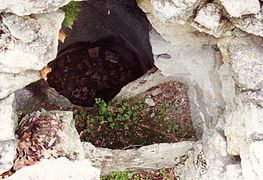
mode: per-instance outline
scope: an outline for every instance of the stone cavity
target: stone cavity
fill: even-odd
[[[62,141],[57,148],[64,151],[74,161],[64,158],[45,160],[32,166],[21,169],[8,179],[66,179],[73,175],[75,179],[100,179],[100,170],[103,175],[114,171],[152,169],[159,169],[165,167],[173,168],[174,174],[182,179],[218,180],[247,179],[263,179],[263,158],[262,153],[263,143],[263,88],[262,62],[263,12],[259,0],[218,0],[214,1],[194,0],[185,1],[173,0],[137,0],[138,4],[146,14],[153,28],[150,35],[155,64],[158,69],[155,73],[147,73],[137,80],[124,87],[117,97],[127,98],[132,97],[158,84],[172,80],[179,80],[189,87],[189,98],[193,123],[199,138],[196,142],[183,142],[172,144],[158,144],[142,147],[136,150],[112,150],[104,148],[97,148],[89,143],[81,143],[75,129],[71,112],[57,112],[59,121],[64,124],[64,131],[60,133]],[[14,133],[17,122],[17,117],[15,113],[14,92],[41,78],[38,72],[57,56],[58,34],[65,14],[59,8],[70,1],[59,0],[35,1],[2,0],[0,10],[1,20],[0,55],[0,166],[0,174],[11,168],[16,157],[16,141]],[[25,94],[29,100],[34,96],[24,89],[16,93]],[[55,94],[49,97],[55,99],[59,95]],[[49,93],[48,89],[43,93]],[[182,162],[181,156],[185,157]]]

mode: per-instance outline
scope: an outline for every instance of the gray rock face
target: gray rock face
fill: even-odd
[[[193,148],[193,142],[187,141],[171,144],[165,143],[146,146],[142,147],[137,150],[112,150],[105,148],[96,148],[89,143],[83,143],[84,149],[86,154],[86,158],[90,160],[93,166],[101,168],[101,174],[108,174],[113,171],[141,170],[142,169],[160,169],[164,167],[173,167],[182,160],[180,157],[187,154],[187,152]]]
[[[173,1],[166,0],[162,1],[156,0],[151,0],[152,5],[153,9],[154,16],[164,22],[168,22],[181,20],[183,24],[191,15],[192,15],[194,10],[198,7],[201,0],[193,0],[185,1],[171,0]]]
[[[6,98],[1,100],[0,103],[0,141],[15,139],[15,137],[14,133],[17,122],[17,117],[15,111],[15,103],[14,94],[12,94],[8,97]]]
[[[0,71],[0,82],[4,82],[0,84],[0,98],[4,98],[10,94],[23,87],[31,83],[40,79],[40,76],[39,71],[25,71],[17,74],[9,73],[1,73]]]
[[[46,14],[42,14],[29,16],[19,17],[15,15],[9,14],[5,14],[3,21],[6,27],[10,30],[9,37],[15,37],[18,39],[7,43],[13,42],[12,46],[5,44],[7,48],[4,50],[0,51],[0,81],[5,83],[1,83],[0,88],[0,98],[4,98],[9,94],[27,85],[32,82],[39,80],[40,76],[38,71],[47,65],[47,63],[54,59],[56,57],[58,41],[58,33],[65,14],[61,11],[57,12],[53,12]],[[3,38],[0,42],[4,42]],[[2,36],[0,39],[4,37]]]
[[[263,31],[262,27],[263,23],[263,10],[261,9],[257,14],[249,15],[251,16],[246,16],[238,18],[233,18],[232,21],[235,26],[241,29],[246,32],[256,35],[263,36]]]
[[[23,168],[15,173],[15,174],[8,178],[5,179],[10,180],[26,180],[30,179],[35,180],[68,180],[66,179],[75,180],[100,180],[100,170],[95,168],[91,166],[91,163],[87,160],[76,161],[74,162],[68,160],[68,159],[64,157],[62,158],[54,159],[42,160],[41,162],[34,165]]]
[[[198,11],[197,15],[194,20],[195,21],[201,25],[207,28],[215,31],[218,27],[220,22],[219,22],[222,15],[220,11],[221,11],[221,7],[212,3],[208,3]]]
[[[24,42],[27,43],[34,41],[38,36],[37,32],[39,31],[40,27],[40,26],[35,19],[28,17],[30,16],[24,17],[17,16],[13,14],[5,14],[5,18],[3,19],[3,23],[7,26],[10,32],[15,38],[19,39]]]
[[[7,0],[1,0],[1,3],[0,12],[9,12],[15,14],[16,14],[19,16],[23,16],[33,14],[44,13],[49,12],[56,11],[61,7],[65,5],[72,0],[44,0],[46,1],[39,0],[29,1],[11,0],[13,1]]]
[[[230,67],[232,70],[234,79],[235,79],[237,84],[242,88],[244,89],[257,90],[263,87],[263,49],[260,45],[263,41],[260,39],[256,39],[255,37],[249,36],[251,37],[243,37],[234,39],[231,41],[229,49],[231,57],[230,63]]]
[[[16,144],[15,140],[10,140],[8,141],[1,141],[0,144],[0,174],[1,174],[9,170],[10,170],[13,165],[13,161],[15,160],[16,156]]]
[[[229,30],[233,29],[233,25],[225,19],[223,18],[222,13],[222,7],[218,5],[211,3],[207,3],[198,11],[196,16],[194,20],[191,25],[197,29],[201,32],[206,32],[204,33],[210,34],[218,38],[219,37],[221,36]]]
[[[231,0],[219,0],[219,2],[221,2],[224,7],[229,14],[231,16],[235,17],[239,17],[243,15],[250,14],[255,14],[259,12],[260,8],[260,4],[258,0],[237,0],[239,1]]]
[[[10,31],[10,36],[16,37],[17,39],[14,46],[6,49],[0,53],[0,72],[13,73],[19,73],[23,71],[30,70],[41,70],[49,62],[55,58],[57,54],[58,36],[59,29],[61,28],[61,24],[64,18],[64,14],[61,10],[56,12],[21,17],[11,14],[4,14],[3,22]],[[26,61],[23,60],[26,59]]]

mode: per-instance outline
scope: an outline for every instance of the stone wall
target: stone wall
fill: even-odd
[[[192,119],[196,122],[203,131],[202,136],[195,146],[193,151],[189,151],[188,159],[184,167],[176,167],[175,172],[183,179],[263,179],[262,173],[259,169],[263,167],[263,156],[257,153],[262,149],[262,112],[263,63],[262,48],[262,13],[261,2],[257,0],[247,0],[243,1],[223,0],[211,1],[197,0],[189,1],[147,0],[145,1],[137,1],[140,7],[144,10],[154,29],[150,35],[155,59],[155,64],[162,73],[167,75],[184,78],[194,87],[190,100],[200,115]],[[161,54],[168,54],[169,58],[163,58]]]
[[[45,4],[41,1],[32,1],[28,2],[24,1],[1,1],[0,9],[1,15],[1,23],[0,27],[1,31],[0,36],[0,113],[0,174],[8,170],[12,167],[14,159],[16,155],[16,143],[14,131],[17,123],[17,116],[15,112],[15,99],[14,92],[19,89],[31,83],[40,79],[39,71],[50,61],[56,58],[58,42],[58,33],[65,14],[60,10],[57,9],[68,2],[64,1],[45,1]]]
[[[189,85],[189,96],[191,104],[192,118],[198,133],[199,141],[167,145],[154,145],[142,148],[135,151],[114,150],[96,148],[87,143],[83,145],[87,159],[105,174],[115,170],[157,169],[163,167],[174,167],[174,173],[182,179],[262,179],[263,157],[261,152],[263,148],[263,124],[262,120],[263,110],[263,80],[262,15],[261,0],[216,0],[212,1],[198,0],[185,1],[167,0],[145,0],[136,2],[146,14],[153,28],[150,34],[150,38],[156,66],[160,71],[152,75],[141,77],[151,79],[147,87],[138,86],[138,80],[125,86],[119,96],[127,95],[133,96],[134,91],[139,92],[157,84],[154,83],[176,79],[180,79]],[[58,0],[48,1],[8,1],[2,0],[0,9],[1,13],[0,63],[0,173],[7,171],[11,168],[16,154],[16,142],[14,132],[17,122],[14,93],[17,90],[31,83],[40,79],[39,72],[47,63],[56,57],[58,42],[58,33],[65,14],[58,9],[69,1]],[[58,161],[63,169],[63,163],[70,168],[85,164],[90,167],[90,162],[83,160],[73,164],[62,159]],[[187,154],[186,164],[177,164],[179,161],[169,159],[178,157]],[[99,171],[93,169],[94,177],[99,178]],[[161,162],[151,157],[160,157],[165,160]],[[49,166],[44,163],[37,165],[41,168]],[[37,177],[32,174],[26,177]],[[165,154],[166,149],[170,156]],[[153,152],[149,157],[149,151]],[[22,169],[19,173],[23,174]]]

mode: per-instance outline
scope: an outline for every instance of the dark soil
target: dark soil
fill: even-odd
[[[107,42],[101,42],[94,45],[84,44],[79,44],[64,51],[59,55],[57,59],[51,62],[48,66],[52,68],[52,72],[48,74],[48,82],[50,86],[56,89],[61,94],[68,98],[73,104],[83,106],[93,106],[94,102],[94,98],[100,97],[107,101],[111,100],[121,89],[125,85],[141,76],[143,72],[139,72],[136,68],[137,62],[136,56],[132,56],[134,60],[127,60],[118,53],[110,49],[111,44]]]

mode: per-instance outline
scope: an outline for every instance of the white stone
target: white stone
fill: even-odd
[[[151,0],[152,5],[154,10],[153,12],[155,17],[159,18],[161,21],[165,22],[169,22],[179,20],[186,21],[192,14],[193,16],[193,12],[198,6],[201,1],[202,0],[186,0],[188,1],[174,0],[171,1],[167,0],[162,1],[156,0]]]
[[[13,14],[5,14],[4,19],[3,17],[3,22],[8,28],[11,34],[16,38],[21,40],[26,43],[32,42],[33,41],[38,38],[38,36],[37,32],[39,31],[40,27],[40,26],[35,19],[28,16],[24,17],[17,16]]]
[[[231,165],[227,165],[226,167],[225,178],[227,180],[240,180],[244,179],[242,175],[242,168],[240,164],[235,164]]]
[[[18,15],[19,16],[23,16],[33,14],[37,14],[49,12],[56,11],[61,7],[65,5],[71,1],[72,0],[44,0],[46,1],[38,0],[30,1],[12,0],[1,0],[0,12],[6,12],[4,13],[10,12]]]
[[[215,31],[218,27],[220,22],[221,16],[222,16],[220,6],[217,5],[212,3],[208,3],[202,7],[197,13],[197,15],[194,20],[194,21],[207,28]]]
[[[13,163],[16,157],[16,144],[15,140],[10,140],[8,141],[1,141],[0,144],[0,174],[1,174],[11,169],[13,165]]]
[[[151,96],[156,96],[162,93],[162,90],[159,88],[157,88],[153,90],[151,94],[153,95]]]
[[[233,112],[227,112],[224,114],[226,123],[224,131],[227,138],[227,142],[228,144],[227,149],[229,154],[234,155],[239,155],[240,153],[240,149],[242,149],[242,147],[246,146],[246,138],[247,140],[246,133],[246,127],[245,123],[246,119],[246,112],[247,114],[246,107],[242,104],[237,105],[239,106],[233,107]]]
[[[234,78],[237,85],[244,89],[257,90],[258,90],[263,87],[263,48],[261,45],[263,41],[261,38],[257,38],[253,36],[247,36],[249,37],[244,37],[236,38],[232,39],[229,46],[230,62],[230,67],[232,71],[232,74]]]
[[[37,180],[91,180],[100,180],[100,170],[91,166],[91,164],[88,160],[74,161],[69,161],[67,158],[63,157],[62,158],[54,159],[43,160],[40,162],[34,165],[25,167],[19,170],[14,174],[8,178],[5,179],[10,180],[30,180],[28,179]]]
[[[233,27],[232,23],[228,22],[226,19],[222,18],[222,10],[220,6],[212,3],[207,3],[198,11],[196,16],[194,20],[191,25],[201,32],[205,32],[206,33],[214,36],[217,38],[224,35],[226,32],[233,29]]]
[[[211,127],[215,125],[217,120],[221,114],[224,104],[222,97],[219,91],[221,88],[221,84],[219,78],[218,72],[215,68],[215,55],[216,53],[212,47],[213,46],[184,46],[178,40],[178,45],[170,43],[166,41],[158,34],[154,30],[150,34],[150,40],[152,47],[153,54],[155,55],[154,62],[155,66],[160,69],[163,74],[172,76],[183,77],[191,82],[187,83],[194,86],[195,90],[191,103],[195,104],[198,108],[198,112],[199,112],[204,126]],[[160,56],[162,54],[168,54],[171,58],[167,59]],[[215,119],[214,121],[211,119]]]
[[[262,141],[257,141],[259,142],[255,142],[248,144],[242,150],[240,156],[241,156],[242,174],[244,178],[244,179],[248,180],[250,179],[261,180],[263,177],[262,169],[263,167],[263,161],[262,150],[263,146]]]
[[[15,130],[17,122],[17,118],[15,110],[15,99],[14,94],[12,94],[7,97],[7,98],[0,100],[0,141],[7,140],[15,139]]]
[[[54,148],[57,150],[60,150],[64,152],[67,156],[68,157],[72,159],[84,159],[84,152],[82,144],[80,140],[79,135],[75,127],[75,121],[73,118],[73,112],[69,111],[51,111],[51,113],[55,113],[55,116],[53,116],[56,120],[57,122],[62,124],[62,128],[57,131],[58,136],[60,137],[60,141],[56,145]]]
[[[7,73],[0,73],[0,98],[4,98],[8,96],[10,94],[23,87],[24,87],[32,82],[34,82],[40,79],[40,76],[39,71],[25,71],[17,74]]]
[[[61,24],[64,18],[64,11],[57,11],[44,14],[40,14],[28,16],[20,17],[10,14],[5,14],[5,17],[3,18],[3,22],[10,31],[11,36],[16,37],[17,39],[13,46],[4,50],[0,52],[0,72],[13,73],[19,73],[28,70],[40,70],[47,65],[47,63],[56,58],[57,52],[59,29],[61,28]]]
[[[96,148],[91,143],[83,142],[84,149],[86,154],[86,158],[90,160],[93,166],[100,168],[102,175],[107,174],[113,171],[141,170],[142,169],[146,170],[155,169],[155,170],[160,169],[164,167],[173,167],[181,161],[180,157],[187,154],[187,152],[193,148],[193,142],[187,141],[176,143],[167,144],[169,143],[156,144],[142,147],[136,150],[112,150],[105,148]]]
[[[263,27],[262,29],[263,23],[263,9],[261,9],[257,14],[253,15],[248,15],[243,17],[237,18],[235,18],[231,19],[231,20],[235,26],[248,33],[250,33],[258,36],[258,35],[263,37]]]
[[[146,98],[145,101],[146,104],[150,106],[155,106],[155,102],[150,98]]]
[[[258,0],[219,0],[222,4],[226,10],[230,15],[231,16],[235,17],[239,17],[243,15],[251,14],[255,14],[259,12],[260,8],[260,4]]]

